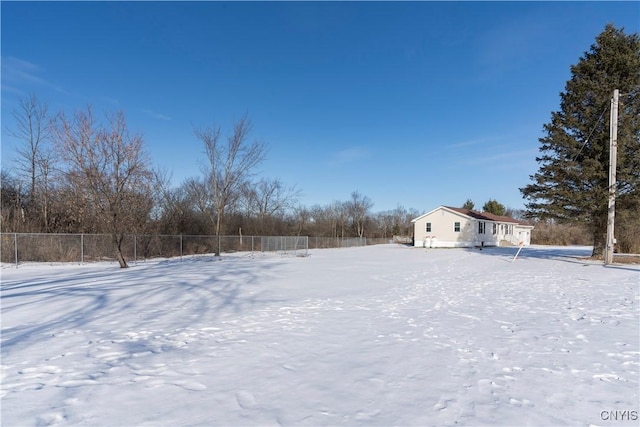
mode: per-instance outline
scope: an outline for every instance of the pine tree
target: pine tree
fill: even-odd
[[[588,225],[593,235],[593,255],[603,255],[607,225],[610,102],[614,89],[620,89],[620,99],[618,133],[617,193],[616,206],[618,211],[637,210],[640,206],[640,39],[637,33],[629,35],[609,24],[596,38],[596,42],[571,69],[572,76],[561,95],[560,110],[551,113],[551,122],[544,125],[545,136],[540,139],[540,155],[536,159],[540,165],[539,171],[530,177],[533,182],[519,190],[527,200],[527,216],[542,219],[552,218],[562,222],[578,222]]]
[[[474,202],[470,199],[467,199],[465,203],[463,204],[462,208],[464,209],[473,210],[475,205],[474,206]]]
[[[491,199],[483,205],[483,211],[486,212],[501,216],[505,215],[506,211],[506,210],[505,206],[495,200]]]

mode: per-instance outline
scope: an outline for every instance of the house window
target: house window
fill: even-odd
[[[428,222],[426,224],[426,232],[431,232],[431,224],[432,223]]]
[[[481,222],[477,223],[479,224],[479,234],[484,234],[485,232],[485,222]]]
[[[460,232],[460,222],[454,222],[454,232]]]
[[[493,234],[496,235],[497,233],[497,224],[495,223],[493,223]]]

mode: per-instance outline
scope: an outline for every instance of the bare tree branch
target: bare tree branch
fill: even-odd
[[[56,133],[60,151],[68,166],[67,177],[70,183],[80,197],[88,199],[101,226],[111,234],[116,251],[116,256],[121,267],[126,268],[127,264],[122,252],[122,244],[125,234],[133,231],[147,220],[153,205],[152,191],[153,173],[149,166],[149,160],[143,148],[142,136],[129,133],[124,114],[120,112],[107,116],[108,127],[103,127],[95,121],[90,107],[85,111],[77,112],[71,120],[60,114]]]
[[[49,146],[52,134],[51,120],[46,103],[40,102],[34,94],[20,100],[18,108],[12,112],[15,120],[15,127],[8,130],[8,134],[18,140],[21,144],[16,148],[17,156],[18,171],[27,178],[29,185],[28,194],[29,206],[37,216],[36,204],[40,204],[40,212],[45,230],[48,226],[48,199],[46,195],[48,191],[50,177],[55,161]],[[39,197],[42,192],[44,197]]]
[[[242,193],[242,185],[252,177],[255,167],[264,160],[266,153],[266,144],[256,141],[250,143],[248,139],[251,129],[251,123],[245,114],[234,126],[233,133],[227,139],[227,145],[221,144],[220,138],[221,132],[219,127],[212,127],[195,130],[195,136],[203,142],[208,163],[204,166],[205,179],[208,198],[203,208],[212,209],[215,213],[215,227],[216,235],[220,236],[223,224],[225,212],[237,202]]]

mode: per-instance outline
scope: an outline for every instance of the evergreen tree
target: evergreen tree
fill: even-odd
[[[465,203],[463,204],[462,208],[464,209],[473,210],[475,205],[474,206],[474,202],[470,199],[467,199]]]
[[[506,210],[505,206],[495,200],[491,199],[489,201],[485,203],[483,207],[483,211],[486,212],[501,216],[505,215],[506,211]]]
[[[540,165],[539,171],[531,176],[532,183],[519,190],[527,200],[527,216],[541,219],[552,218],[562,222],[578,222],[588,225],[593,235],[594,255],[603,255],[606,236],[608,189],[610,103],[614,89],[620,89],[620,99],[618,131],[617,193],[616,206],[618,211],[637,210],[640,204],[640,39],[637,33],[626,35],[623,30],[607,25],[602,33],[596,37],[596,41],[571,69],[572,76],[561,95],[560,110],[551,113],[551,122],[544,125],[545,136],[540,139],[540,155],[536,159]]]

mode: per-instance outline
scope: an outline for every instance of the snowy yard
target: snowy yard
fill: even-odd
[[[244,254],[152,261],[121,270],[115,264],[3,266],[1,281],[1,413],[3,426],[66,425],[117,426],[258,426],[361,425],[365,426],[492,425],[639,425],[640,322],[639,307],[640,268],[636,265],[605,266],[576,258],[591,253],[589,248],[526,247],[517,261],[511,262],[515,248],[432,250],[384,245],[361,248],[311,250],[307,258],[288,258],[273,254]]]

